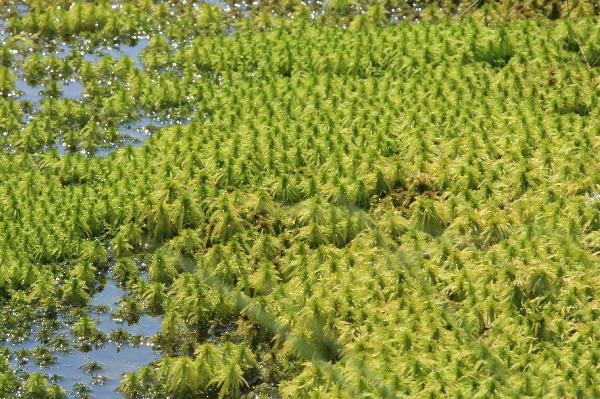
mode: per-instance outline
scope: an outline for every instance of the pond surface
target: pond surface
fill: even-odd
[[[18,98],[23,101],[31,101],[34,105],[34,109],[39,107],[39,102],[45,97],[41,92],[44,88],[41,84],[37,84],[31,85],[23,78],[16,79],[15,85],[15,89],[23,93],[18,96]]]
[[[76,80],[70,80],[63,82],[62,93],[61,98],[67,99],[78,100],[82,99],[83,97],[84,85],[83,87],[82,83]]]
[[[130,137],[126,141],[127,144],[140,145],[157,130],[171,124],[168,122],[159,120],[159,119],[149,117],[145,117],[135,121],[125,123],[118,128],[118,132],[121,134]]]
[[[8,36],[8,30],[6,24],[6,20],[2,18],[0,18],[0,43],[4,43],[5,40]]]
[[[120,135],[124,136],[124,140],[122,143],[106,148],[99,148],[94,155],[98,157],[106,157],[118,149],[125,146],[130,145],[137,147],[141,146],[145,141],[161,128],[170,126],[179,125],[183,126],[191,122],[190,118],[180,121],[170,120],[166,120],[150,117],[143,117],[138,120],[127,122],[118,127],[117,130]]]
[[[73,388],[78,384],[84,384],[93,398],[100,399],[122,398],[121,394],[116,392],[123,374],[134,371],[149,363],[160,359],[160,354],[154,351],[147,342],[149,338],[159,332],[162,318],[143,315],[137,323],[129,325],[118,321],[112,318],[111,313],[116,309],[118,301],[128,293],[109,276],[103,289],[91,298],[88,309],[88,315],[95,320],[97,328],[107,335],[116,330],[121,329],[132,335],[140,336],[140,345],[120,344],[109,341],[86,352],[73,348],[68,352],[56,351],[36,340],[35,337],[40,330],[39,326],[33,328],[28,339],[20,343],[7,342],[5,346],[9,348],[13,353],[20,350],[34,350],[41,347],[46,348],[53,352],[56,357],[56,363],[45,365],[38,365],[30,355],[27,360],[16,360],[17,356],[13,356],[12,367],[19,373],[44,373],[50,381],[64,388],[70,399],[79,397]],[[70,328],[65,322],[64,316],[59,316],[60,327],[54,331],[53,337],[63,337],[72,343],[76,343],[76,338],[72,334]],[[92,361],[97,362],[101,365],[102,369],[93,373],[88,373],[81,368]],[[103,377],[101,382],[94,383],[95,377]],[[95,311],[99,307],[104,307],[106,311],[102,312]]]
[[[29,12],[29,7],[28,5],[23,3],[20,3],[16,5],[15,8],[17,12],[20,16],[24,16],[28,14]]]
[[[27,124],[39,110],[41,106],[41,101],[48,97],[42,92],[45,88],[41,83],[32,84],[28,83],[23,77],[19,77],[15,82],[15,90],[19,93],[15,96],[21,101],[26,101],[31,103],[31,108],[24,112],[24,117],[23,122]],[[81,82],[74,79],[64,80],[58,82],[61,93],[58,98],[78,101],[84,99],[84,87]],[[62,146],[57,146],[59,152],[64,153]]]
[[[205,0],[206,3],[214,5],[219,7],[225,10],[229,7],[228,6],[226,2],[222,0]]]
[[[35,110],[39,108],[39,104],[46,96],[41,92],[45,88],[41,83],[34,84],[30,84],[23,78],[18,78],[15,83],[15,89],[21,93],[18,96],[19,100],[32,102]],[[83,98],[83,94],[84,88],[81,82],[74,80],[65,80],[61,81],[57,81],[62,92],[59,98],[66,99],[79,100]]]
[[[140,56],[142,51],[145,49],[150,40],[148,37],[142,37],[136,39],[134,44],[131,45],[127,44],[121,44],[116,47],[97,48],[93,53],[88,53],[83,56],[84,60],[95,64],[98,63],[101,58],[109,55],[118,61],[127,56],[131,58],[134,62],[134,66],[140,69],[144,69]]]
[[[139,146],[160,128],[177,124],[187,124],[191,119],[183,121],[166,120],[143,115],[137,120],[126,122],[117,128],[117,132],[123,136],[123,141],[108,147],[99,147],[94,155],[100,157],[106,157],[117,149],[127,145]],[[140,55],[149,42],[149,37],[139,37],[131,44],[121,44],[115,47],[102,47],[95,49],[93,53],[82,53],[84,60],[94,63],[99,62],[102,57],[109,56],[119,60],[126,56],[130,57],[134,62],[135,68],[144,69]],[[30,84],[20,73],[15,85],[19,101],[26,101],[31,103],[30,113],[26,114],[25,122],[29,121],[34,114],[40,109],[40,103],[47,97],[44,93],[45,86],[41,83]],[[58,81],[61,92],[57,98],[81,101],[85,99],[83,84],[79,80],[73,79]],[[52,54],[62,59],[72,57],[77,50],[67,43],[60,43],[52,46],[50,50],[43,51],[44,55]],[[71,153],[59,139],[53,147],[63,154]]]

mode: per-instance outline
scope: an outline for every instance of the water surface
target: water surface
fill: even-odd
[[[100,399],[122,398],[121,394],[116,392],[123,374],[131,372],[153,361],[158,361],[162,357],[148,344],[149,338],[159,332],[162,318],[144,315],[134,324],[123,323],[113,319],[112,313],[117,307],[118,301],[128,293],[109,276],[102,290],[93,296],[88,306],[88,315],[95,320],[97,328],[107,335],[116,330],[121,329],[132,335],[138,335],[143,337],[140,345],[120,344],[108,341],[99,347],[94,347],[88,352],[81,351],[73,348],[68,352],[56,351],[36,340],[36,335],[42,329],[39,325],[32,328],[28,339],[20,343],[9,342],[5,344],[13,353],[13,357],[11,365],[19,374],[28,373],[43,373],[54,383],[64,388],[70,398],[76,398],[78,394],[74,390],[75,384],[83,384],[88,387],[93,398]],[[33,350],[41,347],[50,349],[56,357],[56,363],[45,365],[37,365],[32,356],[25,362],[18,362],[14,352],[24,349]],[[77,339],[73,336],[64,316],[59,316],[60,327],[53,331],[52,338],[63,337],[72,343],[76,343]],[[103,369],[91,374],[87,373],[81,367],[92,361],[99,362]],[[102,376],[102,383],[94,383],[94,378]],[[96,312],[98,307],[105,307],[107,311],[103,312]]]
[[[118,61],[127,56],[131,58],[134,62],[134,66],[140,69],[144,69],[140,56],[142,51],[145,49],[150,39],[147,37],[137,38],[134,45],[125,44],[121,44],[116,47],[108,47],[96,49],[94,52],[84,54],[84,60],[95,64],[98,63],[101,58],[109,55]]]

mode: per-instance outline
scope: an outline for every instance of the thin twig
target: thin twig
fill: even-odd
[[[476,0],[464,10],[460,13],[458,17],[461,18],[462,18],[462,16],[474,6],[478,3],[480,2],[480,0]]]

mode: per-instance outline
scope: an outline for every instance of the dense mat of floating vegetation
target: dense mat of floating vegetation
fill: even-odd
[[[531,19],[489,26],[475,20],[390,24],[378,18],[378,11],[348,16],[351,24],[315,23],[307,17],[281,19],[264,13],[229,24],[217,6],[187,7],[175,24],[168,7],[142,2],[117,8],[80,2],[70,8],[34,6],[28,14],[9,17],[10,35],[0,51],[0,130],[0,291],[2,336],[27,330],[38,317],[52,321],[58,310],[79,316],[113,257],[113,272],[133,298],[120,309],[123,319],[139,311],[164,315],[161,332],[152,339],[165,357],[123,378],[120,391],[128,398],[238,396],[249,392],[282,397],[473,397],[477,396],[590,397],[599,396],[600,329],[598,259],[600,248],[600,124],[600,31],[597,17],[566,20]],[[120,143],[115,127],[142,114],[194,117],[188,125],[163,128],[139,148],[124,147],[105,158],[91,157],[99,146]],[[86,62],[77,50],[65,59],[41,53],[64,39],[85,50],[145,33],[152,36],[140,70],[129,57]],[[0,355],[0,394],[57,398],[64,394],[38,374],[21,381],[8,366],[9,352]],[[14,84],[18,74],[32,81],[42,81],[48,91],[38,110],[19,100]],[[84,82],[86,101],[62,100],[57,81],[70,76]],[[102,340],[92,321],[84,316],[72,324],[73,333],[83,344]],[[149,282],[141,278],[136,259],[149,257]],[[59,141],[84,154],[60,155],[52,146]],[[228,36],[219,33],[235,25]]]

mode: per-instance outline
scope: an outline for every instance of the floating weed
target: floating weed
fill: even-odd
[[[598,369],[596,272],[600,215],[593,193],[597,192],[598,80],[596,65],[597,7],[583,0],[570,10],[539,2],[449,2],[438,13],[427,1],[413,6],[390,2],[266,2],[223,6],[141,2],[65,4],[28,2],[28,12],[19,15],[12,3],[1,10],[9,25],[0,55],[0,330],[8,349],[0,354],[0,396],[74,397],[248,397],[262,394],[278,397],[502,396],[595,397]],[[389,23],[391,18],[417,20],[419,24]],[[516,19],[519,13],[553,18]],[[58,382],[47,377],[55,372],[65,376]]]
[[[91,382],[92,385],[104,385],[106,382],[107,381],[107,377],[100,375],[95,377],[94,377]]]
[[[56,363],[56,357],[49,349],[42,347],[35,348],[32,353],[32,356],[38,366],[45,366]]]
[[[81,369],[85,372],[92,375],[93,376],[103,369],[103,365],[96,361],[91,361],[81,366]]]
[[[131,44],[121,44],[115,47],[100,48],[96,48],[93,53],[85,53],[83,56],[83,60],[96,65],[103,57],[109,57],[118,62],[124,60],[122,65],[128,65],[125,67],[129,69],[133,67],[140,69],[144,68],[141,58],[142,51],[147,47],[150,40],[148,37],[133,37],[131,40]],[[127,56],[127,60],[123,59]]]

